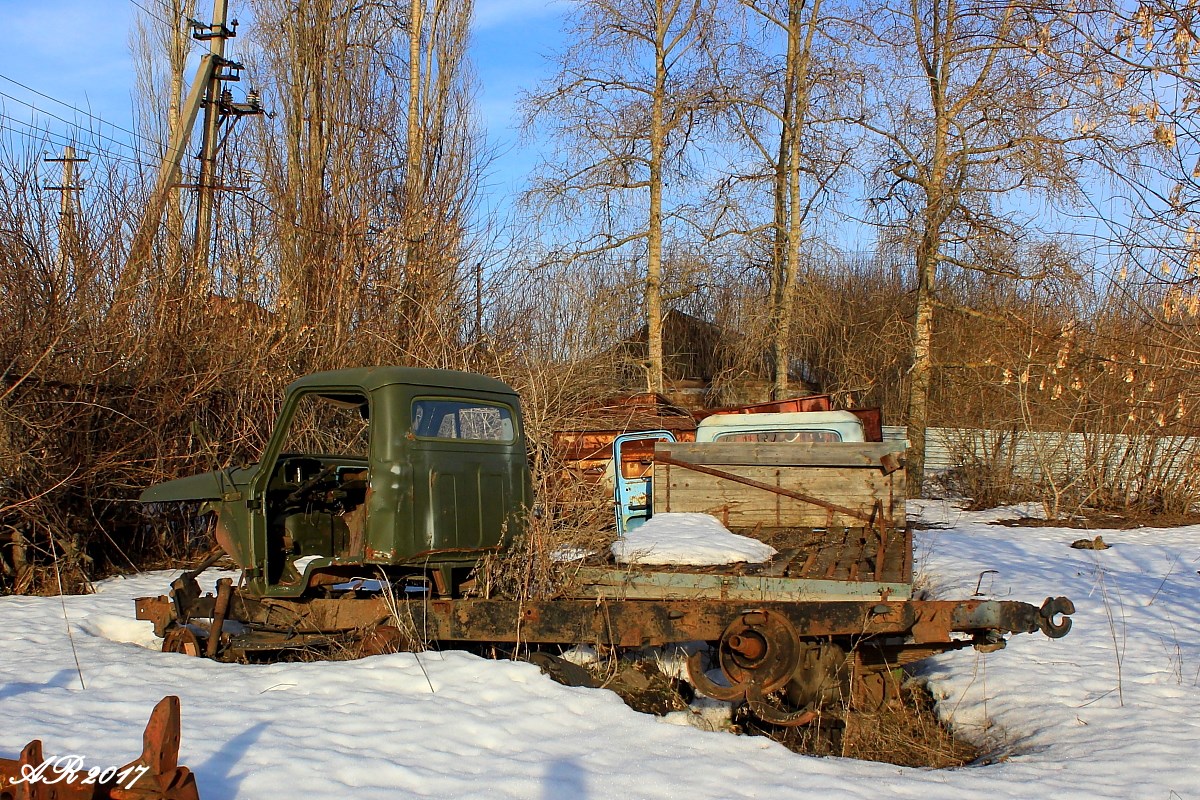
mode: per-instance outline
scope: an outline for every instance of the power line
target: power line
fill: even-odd
[[[47,116],[73,127],[80,127],[77,123],[59,116],[26,101],[0,91],[0,97],[6,98],[29,108],[33,111]],[[152,160],[158,160],[157,155],[144,152],[132,144],[103,134],[98,131],[91,131],[92,135],[120,146],[126,148],[139,156]]]
[[[100,123],[129,134],[137,138],[162,148],[166,148],[163,143],[152,138],[123,127],[59,99],[31,87],[4,74],[0,74],[0,78],[43,98],[49,100],[77,113],[95,120]],[[39,110],[31,104],[6,94],[4,95],[35,110]]]
[[[277,222],[284,223],[296,229],[327,237],[344,237],[345,231],[324,230],[304,225],[284,214],[248,192],[239,192],[234,195],[234,205],[239,200],[244,200],[256,206]],[[17,135],[26,136],[41,135],[57,144],[63,145],[80,144],[67,138],[23,121],[8,117],[0,119],[0,129],[5,130]],[[90,151],[96,154],[105,155],[117,160],[150,169],[156,168],[157,165],[139,161],[123,154],[93,146]],[[8,121],[25,126],[28,130],[21,130],[8,126]],[[367,235],[362,233],[354,235]]]
[[[177,24],[171,22],[164,17],[151,11],[151,10],[147,8],[136,0],[129,0],[132,4],[143,11],[149,16],[169,25]]]
[[[43,138],[54,144],[63,146],[85,144],[80,140],[70,138],[62,134],[58,134],[25,121],[9,117],[0,118],[0,128],[19,136],[24,136],[32,138]],[[155,164],[149,164],[119,152],[89,145],[89,151],[107,156],[113,159],[150,169],[154,168]],[[24,126],[24,129],[13,128],[4,123],[13,123]]]
[[[158,20],[168,26],[173,28],[179,23],[170,21],[165,17],[157,14],[136,0],[130,0],[131,3],[151,17]],[[195,39],[188,38],[188,47],[193,49],[199,46]],[[165,0],[160,0],[164,11],[172,11],[166,5]],[[185,18],[181,15],[180,19]]]

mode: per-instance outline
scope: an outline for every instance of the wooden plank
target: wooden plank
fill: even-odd
[[[850,555],[847,562],[849,569],[848,580],[855,580],[866,579],[859,576],[865,571],[869,573],[866,555],[868,546],[875,538],[871,529],[863,529],[858,528],[848,531],[851,541]]]
[[[810,574],[817,579],[824,578],[829,574],[835,565],[836,561],[838,546],[835,541],[826,541],[819,549],[817,553],[817,557]]]
[[[714,599],[738,601],[803,601],[824,599],[879,598],[885,593],[893,600],[911,597],[911,585],[870,581],[845,581],[710,574],[624,571],[617,569],[582,568],[576,573],[581,583],[571,595],[576,598],[602,597],[612,599]]]
[[[784,577],[792,563],[801,552],[801,548],[791,548],[780,551],[776,558],[771,561],[762,569],[757,574],[764,577]],[[754,538],[752,534],[749,535]]]
[[[870,468],[893,471],[903,465],[904,443],[892,442],[841,443],[719,443],[694,443],[658,442],[655,447],[656,454],[661,453],[673,459],[702,465],[741,465],[820,466]]]
[[[911,529],[888,529],[888,539],[884,562],[876,571],[876,580],[902,581],[911,581],[911,569],[910,565],[911,551]]]
[[[774,485],[728,471],[680,461],[664,456],[656,456],[656,461],[706,475],[719,480],[741,484],[767,492],[774,495],[781,495],[800,502],[817,506],[829,512],[841,514],[861,519],[868,522],[872,521],[872,516],[857,509],[839,505],[816,496],[803,493],[783,486],[780,480],[782,476],[780,471],[776,470],[774,476],[776,480]],[[780,515],[778,496],[775,500],[775,515],[777,519]]]
[[[657,463],[654,476],[655,507],[657,511],[687,511],[713,514],[730,525],[742,528],[760,524],[771,527],[808,527],[861,526],[865,518],[869,520],[877,500],[883,507],[885,524],[903,526],[905,522],[903,472],[884,475],[879,471],[850,468],[814,467],[792,469],[767,466],[730,466],[720,472],[736,473],[737,477],[783,489],[823,501],[820,506],[764,489],[749,487],[745,482]],[[825,504],[852,510],[829,513]]]

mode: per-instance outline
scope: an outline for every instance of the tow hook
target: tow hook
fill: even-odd
[[[1068,597],[1048,597],[1040,608],[1038,618],[1038,625],[1041,631],[1049,638],[1056,639],[1065,636],[1070,630],[1073,625],[1069,615],[1076,611],[1073,603]],[[1056,623],[1054,619],[1061,615],[1061,620]]]

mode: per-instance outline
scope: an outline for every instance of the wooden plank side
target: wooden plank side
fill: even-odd
[[[714,514],[726,524],[742,527],[758,524],[774,527],[794,527],[861,526],[863,520],[809,503],[726,479],[678,467],[656,464],[654,472],[654,508],[658,512],[684,511]],[[722,465],[716,468],[744,477],[822,499],[869,515],[877,502],[882,506],[885,523],[902,527],[905,523],[903,471],[884,475],[881,471],[852,467],[809,467]]]
[[[602,597],[616,599],[715,599],[735,601],[800,601],[826,599],[880,598],[886,594],[891,600],[911,598],[911,586],[906,584],[892,584],[873,581],[850,581],[752,576],[649,572],[628,572],[620,570],[585,568],[578,572],[580,583],[571,596],[580,598]]]
[[[655,445],[655,453],[663,453],[674,459],[702,465],[754,465],[855,467],[882,469],[886,460],[889,465],[903,464],[905,449],[903,443],[891,442],[841,443],[694,443],[660,442]]]

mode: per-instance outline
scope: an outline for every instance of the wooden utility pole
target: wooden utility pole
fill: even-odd
[[[76,210],[77,200],[74,194],[82,190],[82,185],[76,183],[75,164],[87,162],[87,158],[77,158],[75,148],[71,145],[66,145],[60,158],[44,158],[46,163],[62,163],[62,172],[60,185],[48,185],[43,188],[47,190],[60,192],[59,246],[60,266],[65,272],[75,251],[76,221]]]
[[[216,182],[215,178],[218,144],[218,129],[221,118],[222,67],[226,64],[224,56],[226,39],[236,35],[235,28],[226,27],[227,0],[214,0],[212,23],[206,28],[197,27],[194,38],[209,41],[209,57],[216,67],[209,72],[203,103],[203,122],[198,187],[197,217],[195,238],[194,277],[199,286],[206,288],[208,284],[212,231],[212,219]]]
[[[201,191],[197,212],[196,246],[194,259],[197,284],[206,292],[210,278],[208,267],[212,226],[212,196],[220,188],[215,179],[219,127],[223,119],[263,113],[257,96],[251,91],[245,103],[236,103],[220,88],[223,82],[240,80],[241,65],[224,58],[224,41],[236,35],[236,20],[226,25],[227,0],[214,0],[214,23],[206,25],[191,19],[194,39],[210,42],[210,52],[202,56],[188,96],[182,107],[173,135],[161,162],[152,194],[135,233],[110,313],[119,316],[126,313],[127,306],[135,297],[143,276],[170,192],[179,186],[182,160],[201,107],[205,110],[200,180],[194,187]]]

